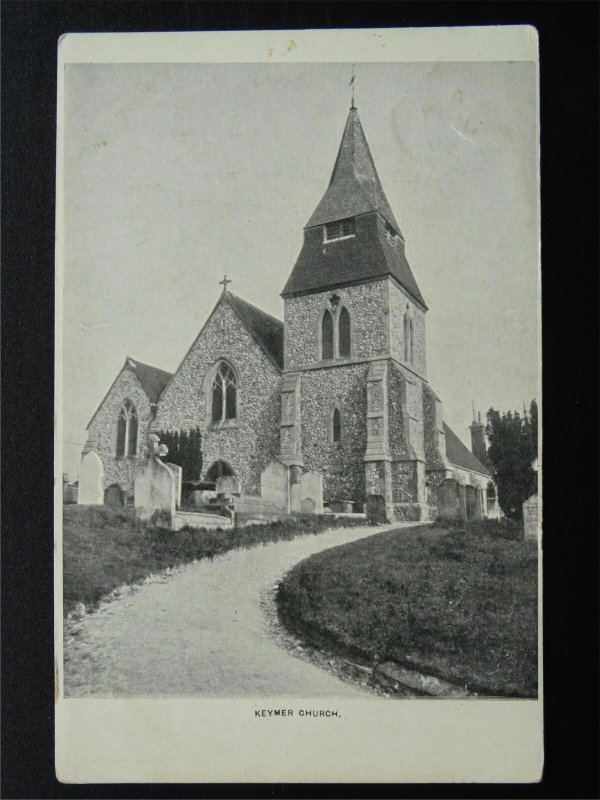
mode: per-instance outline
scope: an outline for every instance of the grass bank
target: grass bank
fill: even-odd
[[[519,530],[492,522],[482,522],[467,528],[451,528],[437,525],[387,532],[314,555],[297,565],[288,573],[277,592],[278,609],[282,623],[297,634],[379,661],[393,660],[409,668],[452,681],[480,694],[532,697],[537,695],[537,543],[523,540]]]
[[[347,527],[358,522],[330,517],[301,515],[272,523],[222,530],[213,530],[185,528],[176,532],[162,528],[136,524],[132,509],[114,510],[107,507],[69,505],[63,507],[63,573],[64,615],[81,602],[89,609],[95,607],[101,598],[119,586],[133,584],[154,573],[199,559],[209,558],[235,548],[247,548],[258,544],[291,539],[299,535],[319,532],[334,527]]]

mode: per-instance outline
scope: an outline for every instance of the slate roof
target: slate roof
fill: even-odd
[[[377,210],[397,232],[401,235],[399,226],[390,207],[378,176],[374,163],[356,108],[351,107],[338,153],[327,191],[307,223],[307,228]]]
[[[163,370],[140,362],[128,357],[127,362],[138,378],[148,397],[152,403],[156,403],[161,395],[173,374]]]
[[[101,402],[96,409],[86,427],[88,429],[105,401],[120,375],[126,370],[134,372],[143,388],[151,403],[155,404],[173,376],[171,373],[135,360],[129,357],[127,357],[122,367]]]
[[[281,370],[283,367],[283,353],[284,327],[281,321],[273,317],[229,291],[221,294],[221,301],[226,301],[234,310],[265,352],[273,359]]]
[[[463,443],[447,424],[444,421],[444,429],[446,441],[446,453],[449,461],[455,465],[470,470],[475,471],[487,476],[492,477],[489,471]]]
[[[324,290],[391,275],[425,311],[427,307],[404,253],[404,240],[380,182],[356,108],[351,107],[328,188],[304,229],[304,243],[293,270],[282,292],[283,297]],[[323,239],[323,225],[350,217],[355,219],[355,236],[328,242]],[[399,236],[395,248],[387,239],[385,229],[389,226]]]
[[[324,244],[320,228],[306,231],[304,244],[288,280],[282,292],[283,297],[342,286],[391,275],[425,311],[427,306],[408,263],[402,242],[396,250],[387,240],[385,234],[385,224],[379,214],[374,213],[356,218],[356,236]]]

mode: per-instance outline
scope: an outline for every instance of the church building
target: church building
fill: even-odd
[[[491,484],[490,472],[481,462],[485,443],[477,458],[444,422],[441,400],[427,380],[426,337],[426,303],[406,258],[404,237],[383,190],[355,105],[351,106],[328,188],[304,228],[302,248],[281,293],[284,303],[284,323],[230,292],[224,279],[222,295],[174,374],[128,358],[88,425],[83,455],[96,451],[103,464],[105,489],[115,484],[131,495],[138,458],[149,432],[202,429],[203,480],[212,481],[223,475],[235,475],[244,494],[259,494],[261,472],[270,461],[277,460],[288,466],[291,485],[307,470],[322,473],[325,504],[332,508],[341,503],[361,511],[369,496],[382,497],[389,520],[429,520],[437,515],[438,486],[448,477],[473,488],[483,516],[487,515],[486,492]],[[483,425],[473,423],[472,436],[483,442]]]

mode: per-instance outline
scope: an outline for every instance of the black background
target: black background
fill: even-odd
[[[2,798],[323,797],[490,797],[598,798],[598,428],[597,247],[598,127],[597,123],[598,5],[594,2],[500,3],[204,2],[2,2],[2,453],[3,457],[2,594]],[[54,778],[53,727],[53,406],[56,51],[58,37],[64,32],[323,28],[515,24],[535,24],[540,37],[542,160],[542,244],[544,352],[544,559],[545,769],[542,784],[527,786],[388,786],[62,785]]]

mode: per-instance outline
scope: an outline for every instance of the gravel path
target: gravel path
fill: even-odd
[[[368,689],[341,680],[281,648],[270,634],[261,601],[277,581],[296,563],[314,553],[400,526],[396,523],[388,526],[340,529],[243,550],[235,550],[214,559],[196,562],[169,576],[161,576],[119,598],[101,605],[97,611],[65,629],[65,696],[110,696],[195,695],[235,697],[269,696],[306,697],[365,697]]]

